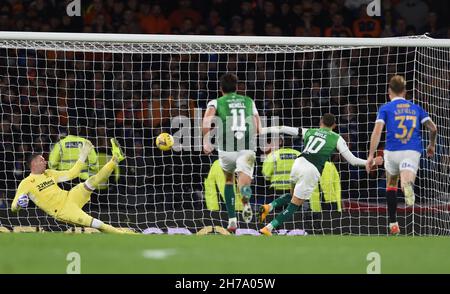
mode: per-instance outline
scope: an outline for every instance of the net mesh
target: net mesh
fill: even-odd
[[[218,80],[223,73],[232,72],[239,77],[238,92],[253,97],[260,114],[268,126],[276,116],[281,125],[308,127],[317,127],[321,116],[329,112],[334,113],[338,120],[337,132],[344,137],[355,155],[366,158],[370,136],[378,108],[388,100],[387,85],[390,75],[399,74],[406,76],[409,97],[426,108],[439,127],[437,155],[433,159],[422,158],[416,186],[417,201],[415,207],[405,207],[401,197],[398,211],[400,224],[405,234],[433,235],[450,233],[448,176],[449,172],[449,66],[450,48],[440,48],[259,45],[165,43],[137,43],[0,40],[0,68],[1,120],[0,225],[8,227],[31,225],[54,231],[67,229],[68,225],[54,220],[32,205],[16,214],[11,213],[10,206],[18,184],[28,173],[24,162],[31,152],[42,152],[46,158],[56,143],[74,126],[94,143],[98,154],[110,154],[109,138],[116,137],[126,151],[127,158],[105,186],[94,193],[84,210],[93,216],[116,226],[133,228],[143,231],[149,228],[183,228],[195,232],[208,225],[226,226],[227,218],[219,184],[206,189],[205,182],[212,165],[217,159],[217,153],[207,156],[202,153],[201,121],[207,102],[219,96]],[[332,193],[340,195],[342,209],[325,201],[328,195],[318,194],[319,208],[308,205],[281,229],[303,229],[312,234],[386,234],[385,176],[382,168],[367,175],[363,169],[351,167],[335,154],[332,159],[339,173],[340,194],[335,187]],[[267,156],[267,145],[258,149],[251,204],[254,210],[278,196],[281,192],[273,190],[261,172],[263,162]],[[163,131],[182,138],[182,145],[166,153],[155,148],[155,138]],[[240,228],[257,230],[260,226],[255,220],[248,224],[240,222]],[[295,148],[301,149],[303,143],[298,138],[284,139]],[[70,190],[79,180],[62,185]],[[269,215],[268,220],[272,219],[277,210]]]

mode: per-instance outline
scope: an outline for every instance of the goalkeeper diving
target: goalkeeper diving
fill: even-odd
[[[125,158],[116,139],[111,139],[113,157],[96,175],[89,177],[86,181],[75,186],[69,191],[61,189],[57,184],[63,182],[71,180],[78,177],[90,152],[94,147],[87,139],[81,148],[79,158],[75,165],[70,170],[64,171],[59,171],[51,169],[47,169],[47,162],[42,155],[38,154],[31,155],[28,161],[28,165],[31,171],[30,175],[21,181],[12,204],[12,211],[15,212],[22,208],[27,208],[30,199],[42,210],[59,221],[65,222],[85,227],[91,227],[106,233],[112,233],[123,234],[124,232],[89,215],[81,209],[88,202],[93,191],[101,184],[105,183],[120,161]]]

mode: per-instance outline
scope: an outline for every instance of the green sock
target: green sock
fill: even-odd
[[[293,214],[298,210],[299,206],[290,203],[286,209],[273,220],[270,224],[271,224],[273,228],[276,228],[287,220],[287,219],[292,218]]]
[[[250,186],[246,185],[247,186],[243,186],[240,188],[240,192],[242,196],[243,197],[245,202],[248,202],[250,199],[252,195],[252,191]]]
[[[273,209],[277,207],[282,207],[290,203],[290,202],[292,198],[290,193],[286,193],[276,199],[269,204],[272,206],[272,210]]]
[[[232,218],[236,217],[235,208],[235,200],[234,185],[232,184],[226,184],[225,186],[225,190],[224,190],[226,206],[228,214],[228,218]]]

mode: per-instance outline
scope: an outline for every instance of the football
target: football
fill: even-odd
[[[170,134],[166,133],[161,133],[156,139],[156,145],[159,149],[163,151],[167,151],[171,149],[174,143],[174,139],[173,138]]]

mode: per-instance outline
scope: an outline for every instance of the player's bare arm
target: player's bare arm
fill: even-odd
[[[253,117],[254,125],[256,130],[256,134],[260,134],[264,131],[262,131],[261,121],[260,117],[258,113],[256,113],[256,115],[255,113]]]
[[[337,144],[337,149],[341,155],[350,165],[355,166],[365,166],[369,165],[369,164],[368,160],[365,160],[357,157],[353,155],[344,139],[341,136]],[[379,156],[372,160],[370,164],[370,168],[374,167],[374,166],[383,164],[383,157]]]
[[[213,149],[214,149],[210,141],[210,132],[212,129],[213,118],[215,117],[216,112],[216,108],[212,106],[211,106],[209,107],[208,107],[205,113],[202,124],[203,142],[203,149],[205,154],[209,154],[212,153]]]
[[[369,152],[366,165],[366,171],[369,173],[374,165],[374,164],[378,165],[382,165],[375,162],[374,157],[377,148],[379,144],[382,132],[384,127],[384,123],[378,121],[375,125],[374,129],[371,136]],[[379,158],[378,161],[379,163]]]
[[[299,127],[299,128],[287,126],[274,126],[270,127],[264,127],[260,128],[260,130],[259,134],[265,135],[270,133],[277,134],[284,134],[286,135],[302,137],[303,135],[307,130],[308,129],[304,128]]]
[[[437,136],[437,126],[431,119],[424,122],[424,126],[429,130],[430,134],[429,143],[427,147],[427,155],[428,157],[432,157],[434,155],[435,151],[436,142]]]

